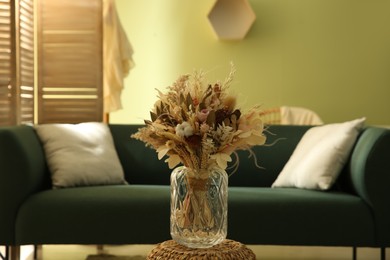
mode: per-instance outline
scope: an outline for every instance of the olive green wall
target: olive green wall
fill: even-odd
[[[214,2],[209,0],[116,0],[118,11],[123,25],[135,52],[133,57],[136,65],[126,80],[122,98],[124,109],[111,114],[111,123],[138,123],[149,116],[149,111],[156,99],[156,88],[163,90],[181,74],[190,73],[195,69],[204,69],[211,81],[224,78],[229,70],[229,64],[232,60],[236,66],[237,72],[232,90],[239,95],[239,102],[243,108],[261,103],[265,108],[283,105],[307,107],[316,111],[326,123],[339,122],[366,116],[368,124],[381,125],[390,125],[390,1],[382,0],[250,0],[257,19],[244,40],[238,41],[221,41],[217,39],[207,19],[207,15]]]

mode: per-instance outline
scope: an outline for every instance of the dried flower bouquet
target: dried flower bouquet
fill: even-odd
[[[171,169],[180,163],[200,174],[211,167],[217,166],[223,169],[227,169],[227,163],[232,161],[231,155],[237,150],[248,150],[255,145],[264,145],[266,138],[263,133],[264,129],[263,123],[260,117],[260,108],[256,106],[243,115],[236,107],[236,97],[227,93],[233,78],[235,71],[233,64],[230,73],[223,83],[218,82],[213,85],[204,83],[204,73],[200,70],[191,75],[183,75],[169,87],[167,93],[159,92],[159,98],[151,112],[151,120],[145,120],[146,126],[131,137],[141,140],[157,151],[159,160],[168,155],[166,161]]]
[[[180,76],[168,89],[167,93],[158,92],[159,98],[150,114],[152,120],[145,120],[146,125],[131,137],[141,140],[157,151],[159,160],[166,156],[166,161],[171,169],[176,167],[180,163],[189,168],[187,181],[191,190],[178,208],[175,215],[182,228],[189,227],[190,232],[189,236],[205,235],[203,230],[213,230],[214,221],[211,212],[210,206],[207,205],[206,192],[207,180],[212,169],[216,167],[224,171],[232,160],[232,155],[236,155],[237,160],[234,165],[237,170],[238,158],[235,151],[240,150],[248,150],[252,155],[251,147],[255,145],[264,145],[266,138],[263,133],[264,129],[263,123],[260,117],[261,109],[257,106],[243,114],[236,106],[236,97],[227,92],[232,82],[236,70],[232,64],[230,73],[224,81],[213,84],[205,83],[203,71],[197,71],[193,74]]]

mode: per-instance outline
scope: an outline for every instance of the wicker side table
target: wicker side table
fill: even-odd
[[[190,260],[204,260],[208,259],[217,260],[255,260],[256,257],[252,250],[247,247],[241,243],[233,240],[226,239],[225,241],[212,247],[208,248],[189,248],[181,245],[172,240],[165,241],[157,245],[150,253],[147,257],[147,260],[169,260],[173,259]]]

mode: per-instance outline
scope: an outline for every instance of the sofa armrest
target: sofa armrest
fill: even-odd
[[[19,207],[29,195],[43,189],[47,184],[47,168],[45,162],[45,156],[42,147],[34,129],[29,126],[16,126],[10,127],[0,128],[0,220],[0,244],[7,245],[12,245],[15,239],[14,234],[15,221]]]
[[[350,179],[356,193],[366,201],[372,208],[376,226],[377,243],[381,246],[390,246],[390,130],[382,128],[368,127],[361,135],[358,140],[351,156],[350,173]]]

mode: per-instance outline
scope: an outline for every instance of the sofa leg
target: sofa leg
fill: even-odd
[[[42,245],[34,245],[34,253],[33,257],[34,257],[33,259],[35,260],[42,259]]]
[[[97,245],[97,254],[100,255],[107,254],[107,251],[104,249],[104,245]]]
[[[20,260],[20,246],[10,246],[9,249],[8,253],[7,251],[8,256],[8,260]]]
[[[381,260],[386,260],[386,247],[381,247]]]
[[[354,245],[354,247],[352,247],[352,258],[353,260],[357,260],[357,249]]]

